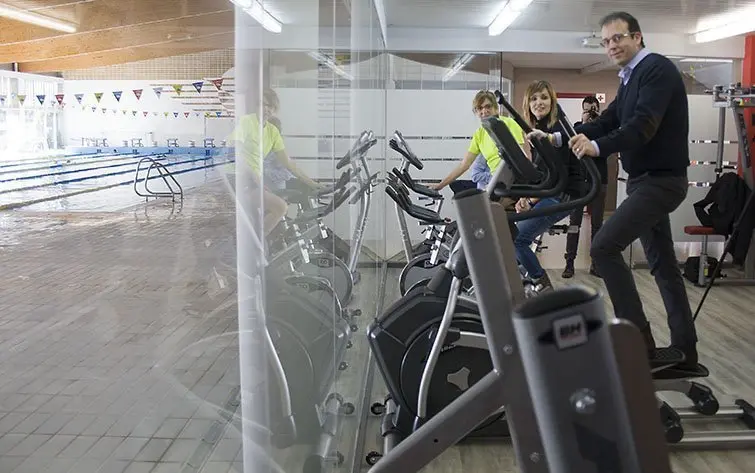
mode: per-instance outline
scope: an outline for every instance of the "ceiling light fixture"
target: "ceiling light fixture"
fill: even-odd
[[[489,26],[488,31],[490,36],[495,36],[499,35],[512,24],[527,7],[531,4],[533,0],[508,0],[508,1],[493,21]]]
[[[461,56],[452,66],[450,70],[443,76],[442,81],[445,82],[455,75],[461,70],[470,62],[474,55],[469,53],[466,53]]]
[[[681,63],[733,63],[733,59],[727,59],[705,58],[684,58],[679,61]]]
[[[24,10],[4,4],[0,4],[0,17],[4,17],[21,22],[38,26],[66,33],[75,33],[78,27],[72,23],[56,19],[46,16]]]
[[[231,0],[231,2],[235,4],[257,21],[265,29],[273,33],[280,33],[282,30],[282,24],[266,10],[258,0]]]
[[[694,40],[698,43],[704,43],[741,35],[755,31],[755,7],[747,9],[729,12],[721,16],[705,18],[699,21],[697,30],[694,34]]]
[[[328,67],[340,76],[348,80],[353,81],[354,77],[348,73],[331,58],[317,51],[313,51],[308,53],[309,56],[314,59],[319,63],[324,65]]]

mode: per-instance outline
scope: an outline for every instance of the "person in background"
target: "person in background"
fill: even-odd
[[[238,124],[231,137],[235,144],[237,156],[241,158],[236,160],[237,164],[244,161],[252,171],[244,174],[250,178],[244,189],[236,191],[250,200],[244,204],[252,204],[249,209],[262,207],[264,214],[262,225],[264,237],[269,235],[281,220],[288,209],[288,204],[263,183],[263,167],[264,157],[271,153],[299,180],[313,189],[318,189],[319,185],[298,169],[288,156],[279,130],[268,121],[279,109],[279,99],[276,93],[271,89],[266,89],[262,96],[262,105],[263,115],[261,120],[257,113],[250,113],[239,118]]]
[[[482,154],[491,173],[495,172],[501,162],[498,147],[482,126],[480,125],[473,136],[468,149],[461,163],[439,183],[429,186],[439,191],[455,181],[469,169],[478,155]],[[477,93],[473,100],[473,111],[480,120],[495,116],[507,126],[528,157],[531,157],[531,152],[523,130],[514,119],[499,114],[497,99],[493,92],[482,90]]]
[[[470,174],[471,172],[471,180],[475,183],[477,188],[481,190],[485,190],[492,177],[484,156],[478,155],[471,167]]]
[[[590,212],[591,230],[591,241],[599,231],[603,223],[605,203],[608,179],[608,159],[604,157],[596,157],[594,161],[601,177],[601,185],[597,196],[588,206]],[[574,263],[576,258],[580,235],[579,231],[575,233],[569,232],[566,238],[565,268],[562,274],[562,278],[572,278],[575,272]],[[574,124],[575,127],[596,120],[600,114],[600,105],[598,100],[594,95],[583,98],[581,121]],[[584,208],[574,209],[570,216],[569,226],[580,228],[583,220]],[[589,271],[591,275],[599,277],[595,264],[591,264]],[[585,187],[589,186],[589,182],[585,182]]]
[[[534,81],[528,86],[524,95],[522,108],[523,116],[533,130],[539,131],[537,138],[542,139],[546,137],[553,143],[553,133],[563,131],[558,121],[557,96],[551,84],[546,81]],[[519,264],[527,271],[529,277],[544,289],[553,288],[547,273],[538,260],[537,256],[530,247],[536,238],[541,235],[553,225],[569,215],[569,210],[552,215],[532,218],[517,222],[518,233],[514,241],[515,250]],[[556,149],[559,158],[563,160],[568,173],[567,185],[563,193],[571,199],[582,197],[584,178],[579,160],[568,148],[561,146]],[[561,203],[561,197],[550,197],[541,199],[531,198],[521,198],[516,204],[517,212],[548,207]]]
[[[666,309],[672,347],[684,353],[685,361],[674,369],[696,370],[698,359],[696,330],[684,282],[676,255],[669,217],[684,201],[688,193],[689,141],[689,109],[687,93],[681,73],[671,60],[646,48],[640,26],[636,18],[625,12],[614,12],[601,20],[602,44],[611,60],[621,68],[619,72],[620,82],[616,98],[595,121],[583,124],[576,129],[577,135],[569,140],[568,145],[579,157],[605,157],[620,151],[622,166],[629,176],[626,185],[627,196],[604,224],[592,242],[591,255],[609,293],[616,317],[628,320],[638,327],[643,335],[651,365],[658,359],[654,337],[631,271],[625,261],[622,252],[639,237]]]

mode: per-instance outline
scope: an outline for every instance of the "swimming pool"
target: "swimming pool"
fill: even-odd
[[[233,162],[232,154],[229,149],[214,148],[154,148],[120,149],[116,148],[109,150],[80,150],[76,153],[51,157],[6,161],[0,161],[0,210],[21,209],[31,211],[117,211],[145,201],[134,192],[133,183],[137,166],[140,160],[149,157],[160,163],[173,174],[186,193],[190,189],[221,177],[225,165]],[[149,184],[151,189],[158,191],[166,190],[161,178],[151,179],[158,173],[152,172]],[[142,179],[146,176],[147,164],[139,174]],[[143,188],[143,182],[138,187]]]

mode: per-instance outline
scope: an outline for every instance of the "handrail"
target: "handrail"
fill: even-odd
[[[134,190],[136,194],[147,199],[150,197],[170,197],[174,203],[177,195],[180,197],[181,202],[183,202],[183,190],[181,186],[170,171],[161,163],[150,157],[145,157],[138,162],[134,179]],[[150,177],[152,169],[156,169],[165,184],[170,192],[159,192],[151,190],[148,185],[149,180],[157,178],[157,176]],[[140,180],[139,176],[142,166],[146,161],[151,163],[143,180],[145,193],[140,192],[137,185]],[[164,155],[158,155],[157,158],[164,158]],[[172,186],[170,180],[174,183],[177,189]]]

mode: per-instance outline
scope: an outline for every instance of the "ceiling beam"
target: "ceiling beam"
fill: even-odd
[[[234,31],[222,33],[205,36],[197,36],[191,39],[185,39],[177,41],[168,41],[157,44],[146,45],[136,48],[128,48],[70,56],[62,58],[20,63],[19,72],[38,73],[56,71],[66,71],[113,65],[137,61],[167,57],[230,48],[234,46]]]
[[[71,35],[3,18],[0,18],[0,45],[7,45],[32,41],[56,39],[66,36],[73,36],[96,31],[119,28],[225,11],[234,11],[231,2],[224,0],[94,0],[87,2],[67,3],[63,5],[35,11],[50,17],[78,24],[78,32]]]
[[[187,17],[152,23],[94,31],[87,33],[66,35],[56,39],[6,45],[0,45],[0,63],[19,62],[34,62],[101,52],[114,51],[132,47],[136,48],[144,45],[162,44],[199,36],[206,36],[234,31],[234,16],[233,11],[220,12]]]

